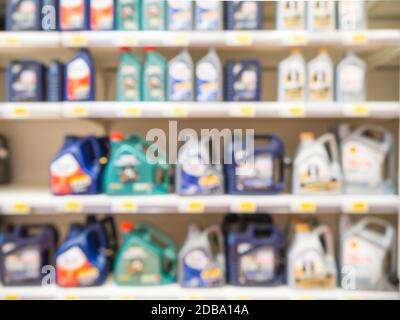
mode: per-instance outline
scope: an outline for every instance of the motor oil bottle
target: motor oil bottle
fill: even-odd
[[[184,48],[178,55],[171,59],[168,63],[168,79],[167,83],[168,101],[194,101],[194,64],[192,59],[188,51]]]
[[[141,0],[119,0],[116,4],[116,29],[124,31],[135,30],[139,30],[141,23],[140,24]]]
[[[339,30],[345,31],[364,30],[368,28],[368,16],[367,3],[366,1],[350,0],[343,0],[338,2],[338,22]]]
[[[142,25],[142,30],[167,30],[167,0],[142,0],[142,17],[141,21]]]
[[[259,61],[253,60],[242,60],[238,62],[227,62],[225,69],[225,101],[261,101],[261,66]]]
[[[306,97],[307,90],[306,85],[306,64],[304,59],[299,49],[293,48],[290,56],[280,62],[278,69],[278,101],[304,101]]]
[[[189,288],[203,288],[220,287],[225,284],[225,257],[224,238],[221,228],[217,225],[213,225],[202,231],[196,225],[190,225],[186,239],[179,253],[179,282],[182,287]]]
[[[227,246],[226,244],[228,275],[228,281],[230,285],[245,286],[265,286],[278,285],[284,283],[285,279],[284,253],[285,247],[285,238],[283,233],[274,225],[270,216],[261,219],[255,217],[250,219],[232,215],[232,217],[226,216],[224,223],[224,228]]]
[[[7,100],[11,102],[37,102],[45,100],[45,83],[44,66],[36,61],[26,60],[22,61],[16,60],[10,62],[7,66]]]
[[[294,194],[308,194],[329,193],[336,194],[341,192],[342,182],[342,176],[340,164],[339,151],[335,137],[332,133],[327,133],[316,139],[313,133],[309,132],[303,132],[300,136],[300,144],[296,152],[293,163],[293,172],[292,185]]]
[[[59,18],[58,14],[59,10],[59,1],[57,0],[42,0],[41,15],[41,30],[46,31],[54,31],[59,30]]]
[[[287,253],[287,280],[290,287],[298,289],[317,289],[322,288],[327,289],[331,289],[336,286],[337,276],[337,270],[334,255],[333,239],[332,234],[328,226],[322,225],[312,229],[310,225],[306,223],[297,223],[295,226],[295,232]]]
[[[10,150],[8,141],[6,137],[2,135],[0,135],[0,185],[3,185],[11,182],[11,163]]]
[[[309,101],[318,102],[322,102],[333,101],[334,95],[334,68],[332,60],[329,55],[325,48],[320,48],[317,56],[309,62],[307,66],[308,88],[307,92]]]
[[[293,0],[289,1],[283,0],[285,1],[277,1],[277,20],[276,22],[277,30],[304,30],[306,26],[306,1],[301,1]]]
[[[263,5],[262,1],[233,1],[226,1],[226,30],[253,30],[262,29]]]
[[[167,87],[167,75],[168,65],[166,59],[153,48],[148,47],[144,49],[146,52],[145,57],[145,61],[143,69],[142,92],[143,90],[142,96],[144,101],[152,101],[157,102],[162,101],[166,101]]]
[[[134,286],[159,285],[172,283],[176,281],[177,259],[176,245],[171,238],[150,224],[140,223],[133,228],[133,224],[129,222],[125,222],[120,226],[123,233],[123,242],[116,256],[113,272],[116,283],[125,286]]]
[[[176,31],[179,30],[193,30],[193,1],[187,0],[167,0],[168,7],[167,12],[168,30]]]
[[[102,30],[114,30],[114,20],[115,4],[114,0],[90,0],[90,29],[95,31]]]
[[[120,59],[117,74],[117,82],[116,87],[117,101],[141,101],[141,91],[142,68],[140,60],[134,54],[130,53],[128,48],[120,48]]]
[[[224,181],[223,170],[220,157],[217,156],[219,150],[212,150],[211,141],[211,136],[205,137],[200,140],[195,137],[187,136],[185,142],[179,150],[176,168],[176,185],[175,189],[177,194],[182,195],[200,195],[223,194],[224,190]]]
[[[42,272],[43,268],[50,265],[54,265],[54,254],[57,241],[57,232],[51,225],[40,225],[19,225],[5,231],[0,238],[0,275],[1,283],[5,286],[40,286],[45,283],[47,274]]]
[[[82,50],[77,53],[75,57],[68,62],[65,66],[65,77],[64,81],[65,87],[64,98],[65,96],[65,101],[91,101],[95,100],[95,78],[94,65],[92,57],[90,53],[86,50]]]
[[[105,282],[112,265],[113,256],[116,250],[116,233],[113,219],[109,217],[99,220],[91,216],[89,216],[85,225],[77,224],[70,225],[66,238],[56,252],[56,268],[57,284],[62,287],[84,287],[101,286]]]
[[[90,26],[90,9],[89,0],[59,0],[59,11],[60,31],[68,31],[89,30]]]
[[[120,132],[114,132],[110,135],[111,147],[111,155],[106,168],[104,176],[104,183],[105,193],[113,195],[135,195],[158,194],[168,193],[169,189],[169,167],[164,155],[153,145],[144,140],[140,136],[130,135],[126,137]],[[155,155],[158,151],[158,158],[150,158],[151,155]]]
[[[49,63],[47,70],[47,101],[52,102],[59,102],[64,100],[64,65],[60,61],[54,60]]]
[[[41,0],[8,0],[7,3],[5,18],[6,19],[6,23],[5,27],[7,31],[36,31],[41,29]]]
[[[239,137],[235,137],[229,146],[225,158],[225,167],[227,192],[231,194],[275,194],[284,190],[284,145],[281,139],[274,135],[263,134],[254,136],[254,144],[253,148],[249,148],[249,140],[245,145]]]
[[[199,1],[195,1],[195,11],[194,15],[195,23],[195,30],[223,30],[223,2],[214,0],[213,1],[207,0],[201,0]]]
[[[335,5],[336,4],[334,0],[312,0],[307,2],[307,29],[310,31],[330,31],[335,30],[336,26]]]
[[[362,194],[367,193],[392,194],[396,191],[392,180],[395,175],[395,159],[393,143],[393,138],[390,132],[382,127],[374,125],[363,125],[346,135],[341,137],[341,156],[343,173],[344,187],[346,193],[358,193]]]
[[[350,290],[376,290],[383,291],[396,290],[393,283],[396,277],[396,232],[394,227],[388,222],[382,219],[375,217],[367,217],[362,219],[355,223],[351,222],[348,216],[341,218],[340,222],[341,246],[341,256],[342,278],[341,284],[342,288]]]
[[[223,97],[222,72],[222,64],[215,49],[209,49],[208,53],[196,64],[195,77],[196,75],[196,100],[203,102],[209,102],[222,101]]]
[[[50,178],[51,192],[55,195],[71,195],[96,194],[101,192],[103,164],[102,160],[105,156],[99,141],[96,137],[92,136],[81,138],[74,136],[67,136],[61,149],[60,149],[50,165]]]
[[[343,102],[355,102],[364,101],[366,98],[366,66],[365,62],[355,55],[353,51],[348,50],[345,57],[342,60],[337,66],[336,73],[336,100]]]

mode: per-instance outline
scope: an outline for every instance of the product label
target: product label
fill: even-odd
[[[356,98],[362,96],[364,91],[364,82],[365,74],[363,69],[356,65],[352,64],[348,64],[341,67],[338,77],[340,92],[338,93],[350,97],[354,97]]]
[[[249,191],[254,190],[259,191],[266,190],[270,189],[274,182],[274,158],[272,154],[268,153],[256,154],[253,162],[246,159],[236,159],[236,166],[235,170],[236,180],[236,186],[237,190],[244,191]]]
[[[356,141],[347,141],[342,147],[342,162],[345,181],[350,184],[360,184],[367,188],[373,188],[379,186],[383,181],[384,159],[386,154],[381,154]]]
[[[233,1],[235,7],[234,9],[233,16],[234,24],[233,29],[241,30],[246,29],[250,30],[257,29],[258,25],[258,10],[257,1]]]
[[[236,64],[233,68],[233,75],[234,79],[233,88],[233,101],[252,101],[257,100],[258,76],[259,71],[256,66],[245,66],[245,70],[241,64]]]
[[[331,101],[333,96],[333,81],[332,70],[330,66],[326,64],[322,63],[316,63],[310,67],[308,75],[309,79],[309,88],[310,92],[309,93],[311,101]]]
[[[333,28],[334,24],[334,11],[335,1],[329,1],[323,0],[325,1],[312,1],[311,7],[312,9],[311,15],[312,19],[312,23],[313,29],[318,30],[325,30]]]
[[[262,246],[252,249],[253,246],[249,243],[242,243],[237,246],[237,252],[240,257],[239,262],[239,282],[243,284],[260,283],[269,282],[274,279],[276,270],[276,263],[277,263],[273,247],[269,246]]]
[[[284,29],[296,29],[300,30],[304,29],[304,3],[306,2],[300,1],[283,1],[282,7],[282,11],[283,15],[282,16]]]
[[[11,83],[12,89],[12,101],[37,101],[37,92],[39,83],[38,75],[35,66],[23,66],[19,64],[14,64],[11,69],[13,82]]]
[[[189,101],[193,99],[193,76],[192,71],[186,63],[181,61],[178,61],[170,65],[169,70],[168,91],[169,99],[172,101]]]
[[[120,72],[121,81],[120,85],[123,89],[124,100],[127,100],[136,101],[140,100],[140,75],[138,74],[138,70],[133,66],[129,65],[125,65],[121,67]]]
[[[57,272],[57,281],[59,285],[66,287],[70,287],[87,286],[94,285],[98,278],[100,273],[98,269],[89,261],[87,257],[82,250],[78,247],[73,247],[62,254],[58,256],[56,260]]]
[[[88,190],[92,183],[92,178],[88,175],[84,171],[75,157],[71,154],[65,154],[60,157],[53,162],[50,167],[51,183],[51,189],[54,194],[64,194],[83,193]]]
[[[60,0],[60,25],[61,29],[65,30],[76,29],[84,29],[85,25],[84,26],[85,16],[85,5],[84,0]]]
[[[220,81],[218,72],[214,65],[208,62],[205,62],[198,65],[196,69],[196,87],[197,101],[218,101],[220,94],[219,89],[220,91],[219,81]]]
[[[301,101],[305,100],[305,70],[303,65],[296,62],[292,62],[287,65],[283,67],[283,73],[284,101]]]
[[[39,9],[36,5],[36,1],[32,0],[27,0],[23,1],[18,1],[18,4],[15,4],[16,1],[12,1],[15,7],[11,14],[12,26],[12,30],[31,30],[36,28]]]
[[[135,4],[137,0],[120,0],[118,4],[119,6],[119,12],[120,26],[122,30],[137,30],[139,29],[138,18],[138,9]]]
[[[148,96],[148,100],[153,101],[165,101],[164,76],[164,71],[161,66],[155,64],[147,67],[145,71],[145,78],[144,91],[147,87]]]
[[[69,101],[74,101],[85,100],[90,98],[91,86],[91,71],[89,67],[86,62],[82,59],[77,59],[68,65],[66,70],[67,74],[67,97]]]
[[[314,155],[299,163],[298,172],[299,186],[301,191],[306,192],[324,192],[339,191],[339,184],[337,179],[332,172],[332,168],[330,164],[328,159],[319,155]]]
[[[383,276],[383,271],[385,268],[385,250],[381,247],[375,245],[365,239],[358,236],[352,236],[345,239],[343,250],[343,266],[350,266],[354,268],[354,275],[356,278],[356,283],[360,283],[370,288],[376,288],[376,287]]]
[[[188,30],[192,29],[192,1],[185,1],[179,0],[177,1],[168,1],[169,30]]]
[[[212,260],[210,256],[202,249],[194,249],[185,255],[183,262],[183,281],[185,287],[208,287],[217,286],[222,284],[224,275],[221,267],[217,262]]]
[[[343,0],[345,1],[340,1],[339,6],[339,15],[340,25],[341,29],[348,30],[352,30],[359,29],[362,25],[362,18],[363,12],[362,8],[363,4],[357,3],[360,1],[347,0]]]
[[[90,20],[91,30],[108,30],[113,29],[114,25],[114,0],[90,0]]]
[[[219,11],[220,9],[218,1],[213,1],[208,0],[204,1],[196,1],[195,6],[196,4],[196,30],[217,30],[221,28],[221,24]]]
[[[142,18],[145,19],[144,23],[147,27],[147,29],[156,30],[163,30],[165,26],[164,15],[164,6],[162,1],[158,0],[147,0],[142,2],[145,7],[145,16]]]
[[[15,285],[19,284],[22,285],[27,282],[40,280],[42,276],[41,271],[42,266],[41,251],[37,245],[29,245],[15,251],[13,251],[17,245],[13,243],[5,243],[2,247],[4,258],[4,284],[9,285]]]

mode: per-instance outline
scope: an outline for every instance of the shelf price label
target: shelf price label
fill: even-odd
[[[69,107],[68,107],[66,111],[66,115],[69,117],[78,118],[84,117],[88,117],[89,115],[89,109],[87,106],[81,105],[73,105]]]
[[[133,200],[124,200],[116,203],[113,207],[113,212],[116,213],[137,213],[139,210],[139,206],[137,202]]]
[[[304,106],[302,105],[285,105],[280,111],[280,116],[285,117],[292,117],[301,118],[306,116],[306,110]]]
[[[251,201],[241,201],[239,204],[239,210],[237,210],[241,213],[256,213],[257,211],[257,206],[255,202]]]
[[[125,35],[121,37],[118,42],[119,42],[120,46],[124,47],[137,46],[139,43],[138,38],[133,36]]]
[[[14,295],[8,295],[4,296],[4,300],[22,300],[22,297],[20,295],[16,294]]]
[[[3,45],[7,47],[15,47],[20,45],[21,43],[21,38],[16,35],[8,35],[4,38],[4,42]]]
[[[123,117],[140,117],[142,113],[141,110],[142,112],[141,108],[133,106],[124,106],[120,111],[119,115]]]
[[[369,206],[367,202],[363,200],[352,200],[354,201],[349,201],[344,203],[342,207],[343,211],[347,213],[347,212],[357,214],[367,214],[370,210],[369,211]]]
[[[205,211],[205,206],[204,202],[197,200],[192,200],[194,201],[190,201],[184,202],[183,206],[181,206],[180,211],[180,212],[185,213],[204,213]]]
[[[368,34],[364,32],[357,32],[352,34],[352,43],[355,44],[364,44],[368,43]]]
[[[173,107],[172,105],[170,112],[170,116],[175,117],[187,117],[189,112],[188,107],[185,105],[174,105]]]
[[[231,115],[231,116],[238,117],[255,117],[256,115],[256,109],[254,105],[248,104],[241,104],[239,105],[233,105],[230,111]]]
[[[27,106],[19,105],[14,105],[12,108],[11,113],[11,117],[16,118],[22,118],[24,119],[29,118],[30,114],[29,109]]]
[[[254,42],[254,38],[251,32],[235,32],[233,33],[228,35],[227,39],[227,43],[228,45],[237,46],[249,46],[253,44]]]
[[[63,208],[66,213],[82,213],[83,211],[83,206],[81,202],[77,201],[69,201],[64,204],[64,208]]]
[[[178,32],[171,35],[170,42],[169,44],[176,46],[187,46],[190,44],[188,32]]]
[[[355,104],[350,106],[346,105],[344,107],[343,114],[346,116],[362,117],[366,117],[370,116],[370,109],[368,105],[359,103],[361,104]]]
[[[301,200],[297,202],[296,202],[292,208],[292,211],[298,213],[302,213],[313,214],[317,212],[317,206],[314,200]]]
[[[13,214],[28,214],[31,212],[31,208],[29,204],[24,202],[16,202],[11,205],[10,212]]]
[[[117,299],[120,300],[137,300],[137,298],[135,296],[131,295],[125,295],[121,296]]]
[[[293,46],[302,46],[307,45],[309,41],[308,39],[308,35],[305,33],[296,33],[292,35],[291,32],[289,38],[283,37],[282,42],[283,40],[283,44],[285,44]]]
[[[83,46],[87,46],[88,42],[86,35],[77,33],[78,34],[72,34],[70,38],[70,42],[72,46],[82,47]]]
[[[78,296],[74,295],[68,295],[64,297],[64,300],[80,300],[80,298]]]

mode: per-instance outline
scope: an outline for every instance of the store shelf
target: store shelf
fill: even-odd
[[[295,300],[325,299],[348,300],[399,300],[400,296],[398,292],[362,291],[348,291],[340,289],[326,290],[297,290],[291,289],[285,286],[277,287],[260,287],[256,288],[248,287],[236,287],[228,286],[220,288],[206,289],[185,289],[180,287],[176,284],[170,285],[151,287],[122,287],[111,283],[100,287],[86,288],[62,288],[54,286],[42,287],[12,287],[8,288],[0,287],[0,299],[6,299],[10,300],[21,299],[128,299],[182,299],[186,300],[195,299],[222,299],[236,300],[263,299],[274,300],[278,299]]]
[[[398,214],[399,200],[396,195],[341,195],[319,196],[298,196],[286,194],[263,196],[222,195],[214,196],[198,196],[186,197],[173,194],[141,196],[109,196],[104,194],[88,196],[54,196],[44,189],[27,189],[15,187],[1,187],[0,192],[0,212],[5,215],[12,214],[45,214],[68,213],[113,213],[117,214],[124,213],[227,213],[231,212],[244,213],[265,212],[280,214],[295,213],[306,214],[323,213],[386,214]]]
[[[400,39],[400,30],[378,29],[352,32],[333,31],[329,32],[289,31],[266,30],[248,31],[215,31],[211,32],[195,31],[182,32],[166,31],[98,31],[64,32],[0,32],[0,48],[6,49],[15,48],[51,48],[60,46],[65,47],[129,47],[152,46],[179,47],[183,46],[200,47],[207,47],[211,46],[220,47],[230,46],[239,47],[264,47],[269,48],[273,47],[298,46],[361,46],[365,47],[398,46]]]
[[[49,119],[72,118],[172,118],[180,117],[201,118],[256,118],[375,118],[398,119],[400,115],[400,103],[383,101],[346,103],[334,102],[320,103],[302,102],[245,102],[241,103],[233,102],[212,102],[208,103],[196,102],[119,102],[111,101],[109,102],[70,102],[51,103],[47,102],[25,103],[0,103],[0,119]]]

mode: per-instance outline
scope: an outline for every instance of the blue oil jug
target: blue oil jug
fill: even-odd
[[[50,172],[51,190],[54,195],[71,195],[96,194],[101,192],[102,176],[105,163],[104,159],[107,155],[106,148],[100,140],[93,136],[84,137],[82,138],[74,136],[67,136],[61,149],[55,157],[50,166]]]
[[[282,284],[285,280],[285,270],[284,261],[286,240],[284,235],[273,223],[271,217],[267,216],[263,218],[259,216],[249,219],[239,215],[227,216],[224,222],[224,230],[226,234],[227,265],[228,271],[228,282],[233,285],[244,286],[268,286]]]
[[[60,62],[55,60],[50,62],[47,69],[47,101],[52,102],[58,102],[64,100],[64,65]]]
[[[254,149],[249,147],[249,140],[244,144],[242,140],[236,137],[227,148],[227,153],[225,158],[230,160],[225,162],[226,182],[227,192],[231,194],[275,194],[281,192],[285,188],[284,177],[284,145],[281,139],[274,135],[263,134],[265,135],[254,135]],[[263,141],[262,145],[256,145],[256,141]]]
[[[6,31],[33,31],[41,29],[41,0],[7,0],[6,19]]]
[[[56,264],[57,284],[63,287],[86,287],[103,285],[112,266],[112,259],[116,249],[116,232],[114,223],[112,217],[107,217],[102,220],[98,220],[94,217],[90,216],[85,225],[73,224],[70,227],[65,240],[56,252]]]
[[[49,265],[54,265],[54,254],[57,241],[57,232],[52,226],[46,225],[21,225],[5,231],[0,235],[0,275],[1,283],[5,286],[41,286],[47,272],[42,268]]]
[[[5,136],[1,135],[0,136],[0,185],[6,184],[11,182],[11,164],[10,149],[8,140]]]
[[[225,67],[225,76],[226,82],[225,87],[225,101],[260,101],[261,97],[261,66],[259,61],[253,60],[242,60],[238,62],[228,62]]]
[[[256,30],[262,28],[263,6],[263,1],[226,1],[226,30]]]
[[[9,63],[7,67],[7,100],[11,102],[33,102],[44,101],[45,96],[44,75],[44,66],[38,62],[29,60],[18,61],[16,60]]]

